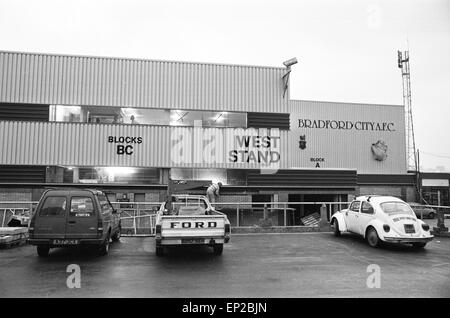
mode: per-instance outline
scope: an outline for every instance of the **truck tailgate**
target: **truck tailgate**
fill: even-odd
[[[209,238],[212,237],[223,237],[225,232],[225,217],[220,215],[201,215],[199,216],[163,216],[161,219],[161,234],[162,238],[182,238],[205,237]]]

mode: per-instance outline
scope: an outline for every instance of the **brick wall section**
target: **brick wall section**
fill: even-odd
[[[371,194],[376,195],[385,195],[398,197],[408,202],[414,202],[416,199],[416,189],[412,186],[360,186],[357,190],[357,195],[367,195]]]
[[[219,204],[222,202],[233,203],[251,203],[252,201],[252,196],[250,195],[232,195],[226,194],[228,195],[222,195],[218,198],[216,200],[216,204],[218,207],[225,208],[236,208],[236,205]],[[245,205],[245,207],[249,208],[250,206],[249,205]]]
[[[0,188],[0,202],[3,201],[32,201],[32,191],[29,189],[14,189]]]
[[[145,193],[145,201],[148,202],[161,202],[161,200],[160,196],[161,196],[159,192],[151,192],[149,193]]]
[[[12,204],[11,203],[7,204],[2,204],[1,202],[7,201],[28,202],[32,201],[32,191],[29,189],[14,189],[0,188],[0,209],[5,208],[28,208],[31,206],[28,204],[22,204],[18,203]]]

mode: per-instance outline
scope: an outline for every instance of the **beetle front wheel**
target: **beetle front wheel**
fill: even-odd
[[[332,226],[333,224],[333,227],[334,235],[338,237],[339,235],[340,237],[341,233],[339,229],[339,224],[337,220],[338,219],[333,219]]]

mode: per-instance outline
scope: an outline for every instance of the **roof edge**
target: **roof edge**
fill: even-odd
[[[312,102],[319,103],[336,104],[355,105],[363,105],[374,106],[393,107],[404,107],[404,105],[398,104],[384,104],[376,103],[356,102],[351,102],[329,101],[309,100],[300,100],[290,99],[289,102]]]
[[[122,60],[131,61],[154,62],[164,63],[183,64],[203,65],[232,67],[249,68],[271,69],[282,70],[286,70],[286,67],[265,66],[257,65],[249,65],[241,64],[223,63],[204,62],[182,61],[168,60],[148,59],[142,58],[120,57],[103,56],[71,54],[51,53],[28,52],[22,51],[16,51],[0,50],[0,53],[15,54],[38,55],[44,56],[67,57],[87,58],[98,59]]]

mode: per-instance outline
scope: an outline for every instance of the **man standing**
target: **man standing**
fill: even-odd
[[[219,191],[222,185],[221,181],[217,183],[212,183],[207,189],[206,193],[207,197],[211,204],[215,203],[216,197],[216,196],[219,197],[220,196]]]

